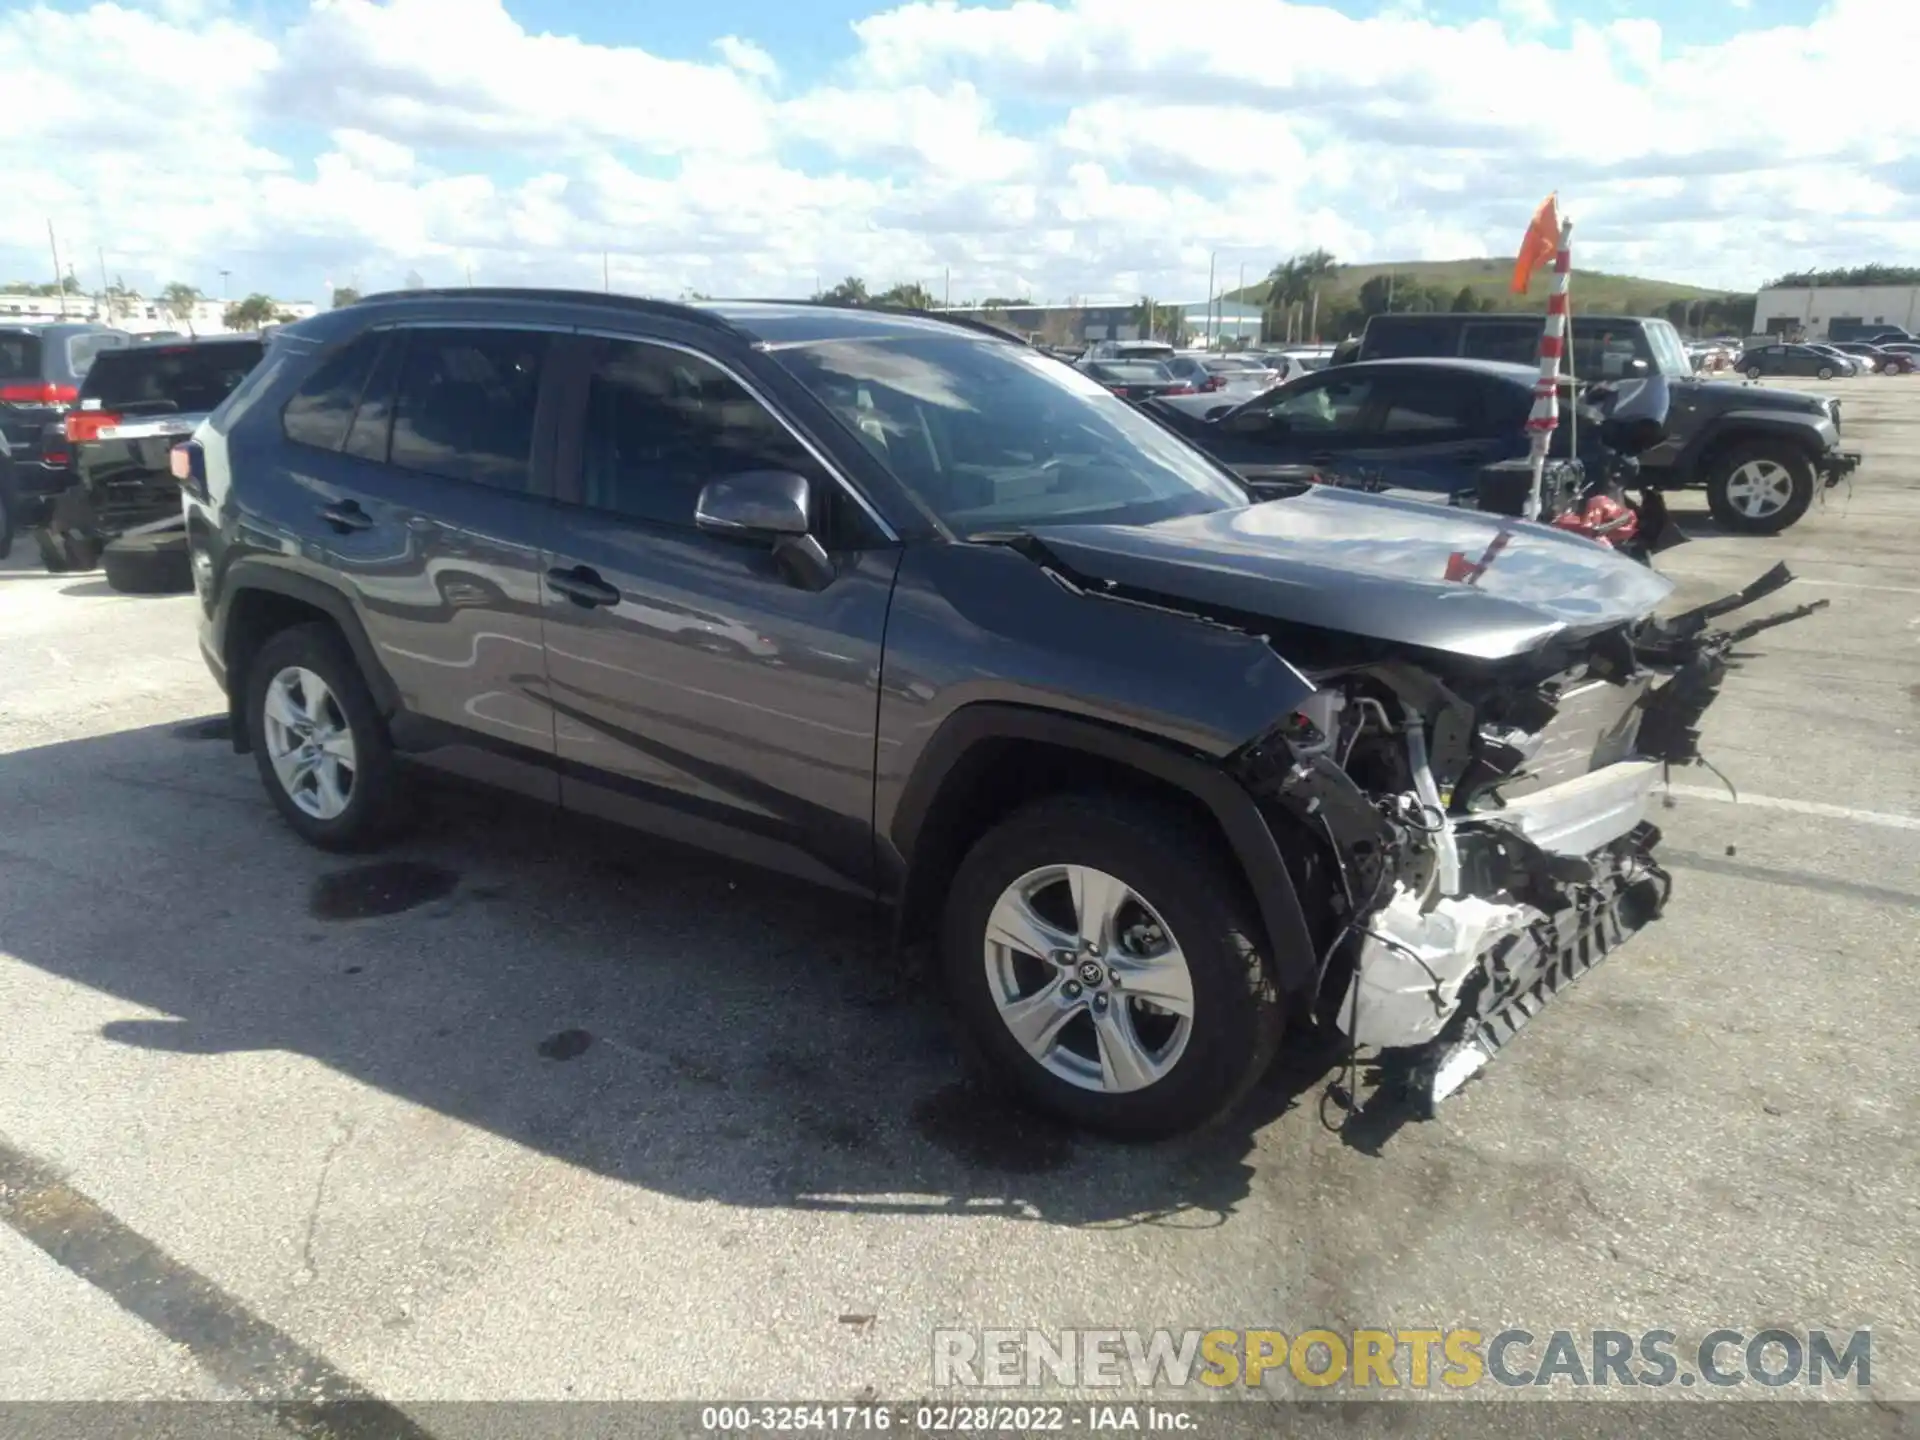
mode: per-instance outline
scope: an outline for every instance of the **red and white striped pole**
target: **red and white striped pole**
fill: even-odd
[[[1570,278],[1570,242],[1573,225],[1569,220],[1562,222],[1551,290],[1539,351],[1540,371],[1535,383],[1533,405],[1527,425],[1530,436],[1531,484],[1527,520],[1538,520],[1541,508],[1544,474],[1552,433],[1558,427],[1558,384],[1562,358],[1566,348],[1568,333],[1568,290]]]

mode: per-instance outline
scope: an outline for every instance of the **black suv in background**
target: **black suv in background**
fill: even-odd
[[[109,584],[128,593],[169,593],[192,588],[181,518],[181,489],[172,469],[171,450],[226,398],[262,358],[265,346],[259,335],[237,335],[130,345],[99,353],[79,389],[77,400],[61,424],[73,474],[71,483],[49,500],[33,538],[49,572],[87,570],[103,563]]]
[[[1708,631],[1705,614],[1652,620],[1671,583],[1592,540],[1469,512],[1310,485],[1255,505],[1232,474],[1093,379],[983,325],[877,310],[766,302],[688,306],[595,294],[478,290],[375,296],[277,332],[263,362],[179,451],[204,653],[274,806],[307,841],[333,850],[374,844],[409,814],[403,760],[419,761],[891,902],[904,939],[935,939],[953,1014],[983,1069],[1067,1119],[1134,1137],[1183,1130],[1229,1107],[1274,1056],[1287,1018],[1341,1028],[1427,1104],[1455,1090],[1545,1001],[1663,908],[1669,889],[1648,811],[1663,765],[1687,762],[1736,636]]]
[[[70,475],[70,456],[59,429],[63,415],[78,400],[80,386],[94,358],[103,351],[131,344],[131,335],[96,323],[0,324],[0,543],[7,543],[15,532],[37,524],[48,498],[65,486]]]
[[[1859,467],[1860,453],[1841,448],[1839,403],[1832,398],[1706,379],[1696,374],[1675,328],[1663,318],[1573,314],[1566,371],[1579,381],[1605,381],[1658,372],[1673,389],[1665,443],[1640,457],[1643,480],[1661,489],[1703,485],[1715,520],[1730,531],[1764,536],[1785,530],[1803,516],[1822,487],[1832,487]],[[1359,340],[1336,351],[1336,363],[1416,356],[1451,356],[1537,365],[1543,316],[1524,314],[1407,314],[1374,315]]]

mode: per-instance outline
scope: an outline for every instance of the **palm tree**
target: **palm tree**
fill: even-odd
[[[894,285],[877,298],[877,303],[898,308],[924,311],[935,309],[936,300],[927,289],[917,282],[903,282]]]
[[[190,335],[196,334],[193,322],[196,307],[203,297],[197,288],[182,282],[172,282],[165,287],[159,298],[161,308],[169,318],[186,326]]]
[[[239,302],[229,305],[224,312],[223,320],[227,328],[234,331],[256,331],[283,318],[282,313],[269,296],[256,292]]]
[[[832,288],[814,298],[832,302],[857,306],[870,303],[871,298],[864,280],[855,276],[848,276]]]

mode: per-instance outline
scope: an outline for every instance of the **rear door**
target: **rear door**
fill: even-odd
[[[556,801],[552,714],[546,693],[541,616],[542,545],[552,491],[551,355],[560,337],[536,327],[497,325],[404,326],[365,334],[319,365],[283,411],[293,485],[277,488],[298,498],[287,538],[348,584],[372,644],[411,714],[440,746],[426,757],[450,771],[477,775]]]
[[[1466,370],[1408,365],[1383,370],[1367,411],[1362,434],[1352,453],[1356,466],[1387,487],[1443,496],[1474,488],[1479,466],[1520,452],[1524,442],[1519,432],[1496,434],[1497,417],[1483,376]]]

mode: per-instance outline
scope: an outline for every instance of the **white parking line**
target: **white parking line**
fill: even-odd
[[[1889,593],[1920,595],[1920,587],[1873,584],[1832,580],[1814,579],[1796,576],[1795,583],[1801,585],[1859,590]]]
[[[1920,831],[1920,817],[1866,810],[1853,807],[1785,798],[1741,793],[1737,800],[1725,790],[1701,786],[1671,784],[1665,787],[1666,793],[1681,798],[1717,801],[1818,817],[1845,820],[1899,830]]]

